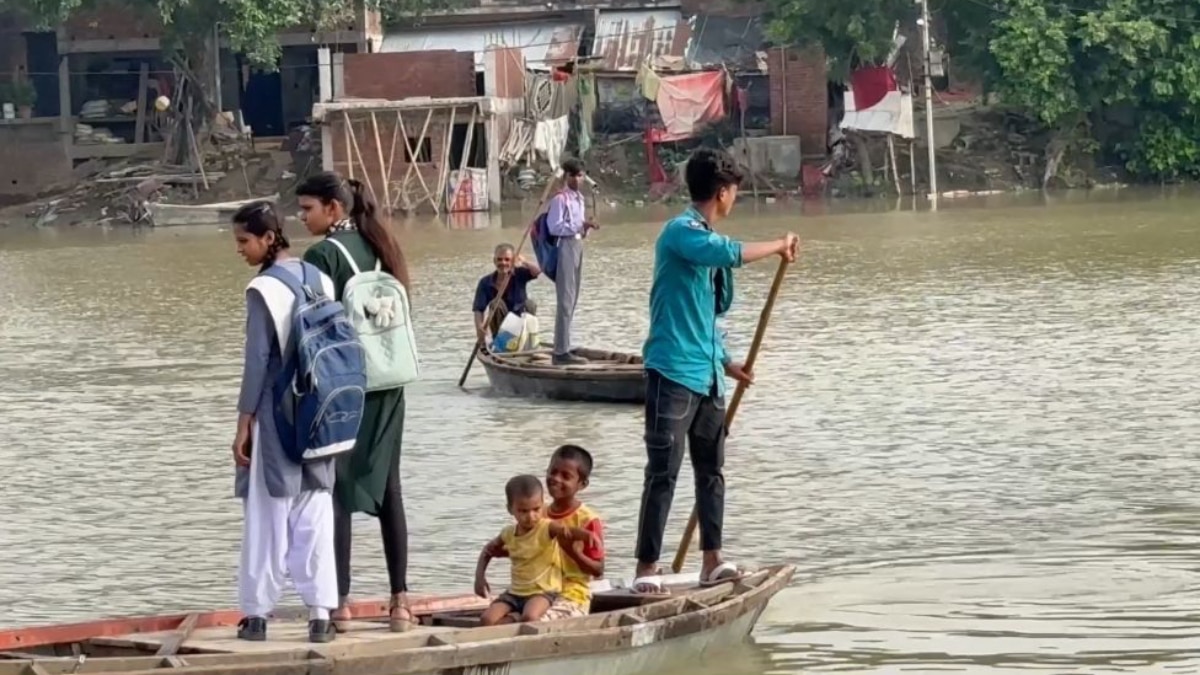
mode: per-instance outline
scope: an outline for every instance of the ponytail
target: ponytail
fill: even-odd
[[[346,181],[350,194],[349,203],[344,203],[348,210],[349,217],[381,262],[381,267],[397,279],[411,295],[411,284],[405,256],[398,242],[390,230],[380,219],[377,206],[362,181],[351,178]]]

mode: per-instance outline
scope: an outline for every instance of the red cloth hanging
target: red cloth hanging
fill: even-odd
[[[864,111],[878,104],[888,93],[899,89],[894,72],[890,67],[884,66],[859,69],[852,74],[850,82],[854,97],[854,106],[857,111]]]

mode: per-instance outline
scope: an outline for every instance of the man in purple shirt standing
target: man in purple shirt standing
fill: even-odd
[[[572,354],[571,327],[580,289],[584,239],[591,230],[599,227],[585,218],[585,204],[580,188],[585,176],[584,166],[578,159],[570,158],[562,163],[564,189],[554,196],[549,203],[546,222],[549,233],[559,238],[557,246],[558,266],[555,280],[557,305],[555,319],[553,363],[560,365],[587,363],[587,360]]]

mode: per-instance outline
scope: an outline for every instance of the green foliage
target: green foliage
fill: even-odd
[[[1126,167],[1133,175],[1165,181],[1200,178],[1200,126],[1195,119],[1182,120],[1157,112],[1144,117],[1131,143],[1118,146],[1118,152],[1126,158]]]
[[[35,104],[37,99],[37,92],[33,85],[27,78],[21,77],[10,83],[8,90],[8,94],[11,102],[18,106],[31,106]]]
[[[1128,170],[1148,178],[1200,177],[1200,29],[1200,3],[1195,0],[952,0],[930,4],[948,33],[948,46],[955,69],[965,66],[1009,104],[1019,106],[1050,127],[1063,131],[1076,127],[1082,119],[1099,119],[1115,105],[1131,109],[1137,122],[1105,137],[1110,146],[1102,150],[1124,157]],[[886,53],[896,21],[912,29],[919,6],[910,0],[769,0],[772,35],[783,43],[822,43],[841,77],[852,62],[878,63]]]
[[[255,65],[273,69],[281,52],[276,36],[280,31],[302,25],[328,29],[354,22],[356,0],[120,0],[138,13],[153,12],[159,14],[166,29],[165,46],[189,55],[196,55],[217,25],[232,47],[242,53]],[[0,0],[0,10],[11,10],[28,17],[42,29],[52,29],[67,19],[76,10],[87,5],[92,0]],[[394,21],[444,7],[459,0],[365,0],[368,8],[381,10],[385,17]]]
[[[891,47],[894,30],[898,21],[910,24],[917,18],[917,6],[910,0],[769,0],[768,32],[774,40],[784,44],[822,45],[830,59],[830,66],[835,78],[844,79],[852,66],[859,63],[878,64],[885,59]]]

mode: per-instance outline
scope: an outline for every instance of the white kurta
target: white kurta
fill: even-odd
[[[254,451],[265,447],[260,441],[261,425],[257,420],[253,425],[251,460],[244,501],[244,525],[238,581],[240,611],[246,616],[267,617],[279,602],[289,576],[304,603],[311,608],[334,609],[339,605],[333,542],[334,523],[332,493],[329,489],[301,490],[291,496],[273,497],[268,489],[264,465],[266,452]],[[291,326],[290,317],[294,299],[287,287],[277,280],[260,276],[251,282],[251,287],[261,293],[270,312],[281,349],[288,341]],[[332,294],[332,284],[328,277],[321,275],[326,292]],[[285,268],[291,271],[295,265],[288,264]]]
[[[337,580],[333,544],[334,523],[332,493],[327,490],[304,491],[293,497],[273,497],[268,493],[263,473],[260,453],[252,453],[248,494],[244,502],[244,526],[238,584],[240,609],[245,616],[266,617],[280,601],[289,574],[305,606],[332,609],[338,606]],[[257,446],[259,425],[255,423],[253,438]]]

